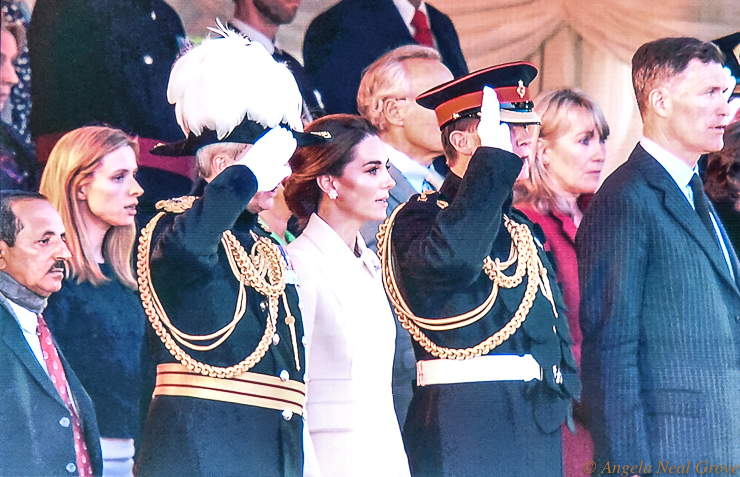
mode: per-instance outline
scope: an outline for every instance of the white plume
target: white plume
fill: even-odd
[[[221,36],[206,39],[199,45],[189,50],[176,61],[171,72],[167,93],[168,101],[175,105],[177,121],[186,136],[191,132],[199,136],[205,128],[216,131],[219,139],[226,137],[246,117],[269,129],[285,122],[294,130],[303,131],[300,115],[303,101],[294,77],[286,66],[275,61],[261,44],[249,40],[225,27],[217,20],[218,27],[210,30]]]

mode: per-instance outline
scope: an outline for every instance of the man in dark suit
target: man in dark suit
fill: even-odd
[[[280,49],[275,44],[277,32],[280,26],[291,23],[295,17],[301,0],[234,0],[235,4],[234,16],[230,23],[232,27],[252,40],[262,44],[275,59],[286,64],[295,78],[304,101],[302,117],[304,125],[325,114],[317,93],[299,61],[287,52]]]
[[[390,191],[386,216],[390,214],[398,205],[406,201],[413,195],[428,191],[437,191],[441,186],[444,178],[433,166],[434,159],[442,154],[442,144],[436,117],[433,111],[419,105],[415,100],[416,96],[433,87],[453,79],[451,72],[441,61],[439,53],[434,49],[417,45],[406,45],[390,51],[371,64],[363,76],[357,96],[357,104],[361,115],[376,127],[389,157],[389,171],[396,184]],[[415,359],[409,335],[396,320],[396,351],[394,359],[393,386],[394,403],[399,424],[403,425],[412,395],[411,384],[415,377]],[[368,221],[361,227],[361,234],[369,247],[376,249],[376,235],[381,221]]]
[[[701,154],[722,149],[724,126],[729,122],[728,80],[722,69],[723,56],[713,44],[689,38],[667,38],[648,43],[639,48],[632,59],[633,84],[644,125],[643,136],[626,163],[608,177],[585,213],[576,238],[581,291],[582,363],[585,402],[592,417],[591,430],[596,448],[596,472],[615,473],[614,465],[629,465],[631,474],[666,473],[666,464],[688,465],[686,473],[703,473],[702,464],[740,463],[740,385],[740,303],[738,262],[721,223],[704,194],[695,169]]]
[[[467,73],[468,69],[460,45],[457,33],[449,17],[420,0],[342,0],[312,21],[306,33],[303,47],[306,72],[314,85],[320,93],[327,113],[357,113],[357,106],[355,101],[363,70],[383,54],[401,45],[426,43],[439,51],[443,62],[457,78]],[[419,15],[426,15],[424,26],[416,27],[414,17]],[[425,38],[418,34],[425,26],[427,34]]]
[[[4,192],[0,198],[0,383],[0,476],[19,476],[102,475],[102,460],[97,423],[92,402],[66,361],[58,352],[41,316],[48,297],[60,289],[64,275],[64,261],[72,258],[64,240],[65,230],[60,216],[44,197],[36,193]]]

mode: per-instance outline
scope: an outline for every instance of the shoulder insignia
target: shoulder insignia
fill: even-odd
[[[435,191],[430,191],[432,190],[428,191],[425,191],[420,194],[417,198],[417,201],[422,202],[426,202],[427,200],[427,196],[428,196],[435,193]]]
[[[194,202],[199,197],[193,196],[183,196],[181,197],[165,200],[158,201],[155,206],[157,210],[163,210],[169,213],[182,213],[187,210],[191,208]]]
[[[449,203],[445,201],[441,200],[437,200],[436,202],[437,206],[441,209],[444,209],[448,207],[449,205]]]

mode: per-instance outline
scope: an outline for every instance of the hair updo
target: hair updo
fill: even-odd
[[[358,116],[343,114],[327,115],[307,125],[306,132],[326,131],[331,134],[331,140],[317,145],[298,148],[289,163],[293,171],[286,184],[284,195],[286,203],[291,211],[299,220],[302,228],[306,223],[311,214],[317,212],[323,193],[319,187],[316,179],[324,174],[340,178],[346,165],[352,161],[355,147],[366,138],[377,134],[376,129],[366,120]]]

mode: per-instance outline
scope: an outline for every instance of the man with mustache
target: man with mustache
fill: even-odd
[[[64,358],[58,351],[41,314],[50,295],[60,289],[65,272],[64,262],[71,257],[65,242],[65,231],[61,218],[45,197],[37,193],[6,191],[0,195],[0,383],[0,457],[0,476],[71,475],[89,476],[102,474],[102,460],[97,423],[92,402]]]
[[[582,356],[583,397],[591,418],[591,431],[595,446],[596,473],[609,473],[606,463],[636,466],[640,474],[660,473],[660,463],[690,464],[690,472],[703,473],[698,461],[714,464],[740,462],[740,390],[737,379],[740,374],[740,302],[738,261],[721,222],[704,193],[696,168],[700,155],[723,148],[723,132],[730,119],[729,97],[732,89],[723,68],[723,56],[714,44],[691,38],[665,38],[642,45],[632,57],[632,82],[643,121],[643,136],[627,161],[606,179],[583,216],[576,238],[580,288],[580,322],[583,333]]]

